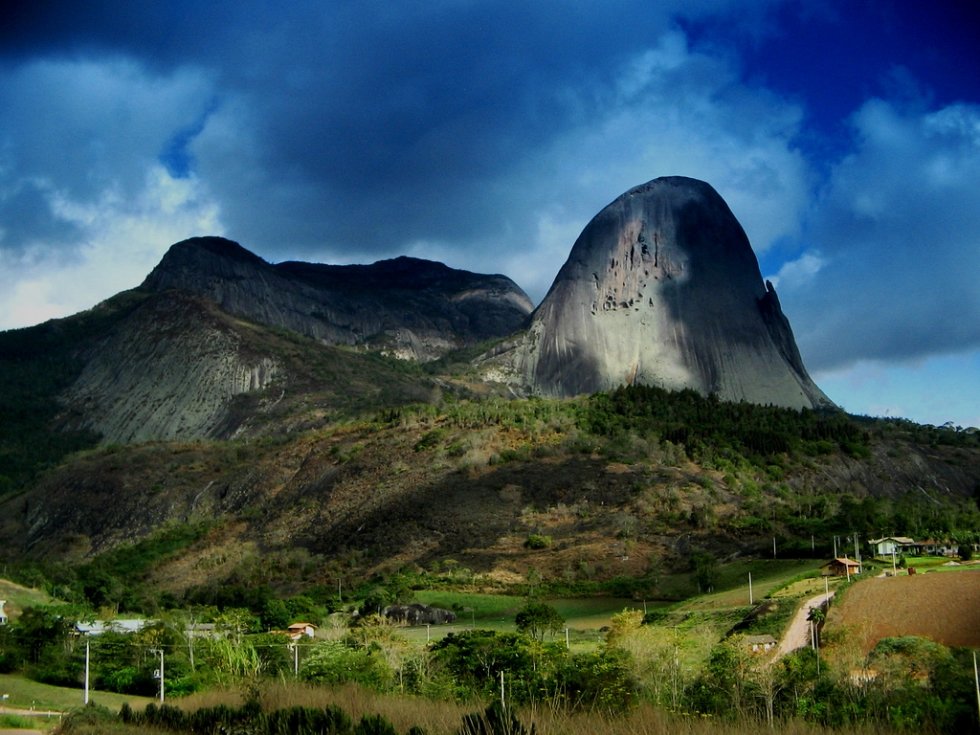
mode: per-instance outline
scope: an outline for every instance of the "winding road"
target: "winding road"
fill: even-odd
[[[797,612],[787,629],[785,634],[779,644],[776,654],[777,659],[795,650],[811,645],[810,622],[808,618],[812,609],[820,606],[834,596],[834,592],[821,594],[806,601]]]

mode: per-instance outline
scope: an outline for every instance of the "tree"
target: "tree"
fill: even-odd
[[[717,563],[714,557],[710,553],[703,551],[697,551],[692,554],[692,564],[699,592],[711,592],[717,580]]]
[[[215,618],[216,629],[226,634],[237,644],[241,643],[245,634],[257,630],[258,620],[249,610],[242,608],[227,608]]]
[[[546,633],[556,634],[563,628],[565,620],[555,608],[545,603],[532,601],[527,603],[523,609],[516,614],[515,621],[518,630],[542,642]]]
[[[394,673],[384,660],[380,652],[352,648],[340,642],[328,641],[311,646],[300,668],[300,675],[303,680],[319,684],[339,684],[354,682],[379,691],[390,689],[394,678]]]
[[[492,697],[498,690],[500,671],[505,672],[509,681],[529,681],[533,679],[536,667],[533,652],[526,636],[515,633],[497,633],[493,631],[478,629],[449,634],[431,645],[433,667],[437,675],[441,669],[451,675],[460,694],[469,695],[478,692]]]

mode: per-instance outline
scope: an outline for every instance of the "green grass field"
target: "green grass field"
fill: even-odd
[[[603,640],[603,629],[610,624],[612,616],[628,609],[647,612],[665,608],[670,614],[671,636],[692,637],[696,657],[702,654],[707,641],[717,640],[749,611],[748,574],[752,574],[754,599],[757,605],[766,595],[773,594],[785,599],[785,605],[794,606],[798,598],[823,591],[824,582],[817,576],[821,562],[816,560],[739,560],[717,567],[716,591],[690,598],[680,603],[672,603],[605,597],[565,598],[546,598],[546,602],[556,608],[566,622],[570,649],[580,651],[594,648]],[[514,618],[525,603],[525,597],[444,590],[423,590],[416,593],[417,600],[422,603],[456,611],[458,620],[452,625],[405,627],[400,632],[408,640],[417,645],[440,639],[448,634],[476,628],[507,632],[515,630]],[[682,585],[687,581],[665,578],[663,586],[668,587],[675,582]],[[566,635],[562,630],[554,636],[560,641]]]
[[[65,712],[84,705],[84,690],[53,686],[33,681],[18,675],[8,674],[0,674],[0,695],[5,694],[9,695],[8,699],[4,702],[5,706],[14,709],[50,710],[60,712]],[[111,709],[118,710],[124,702],[129,702],[132,706],[141,708],[154,700],[150,698],[105,692],[90,691],[90,701],[107,707]]]

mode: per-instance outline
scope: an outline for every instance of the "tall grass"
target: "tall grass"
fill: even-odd
[[[709,717],[672,714],[648,704],[641,705],[624,715],[610,716],[597,712],[568,713],[554,710],[545,703],[534,706],[521,707],[517,711],[518,718],[528,727],[533,724],[538,735],[700,735],[744,735],[766,731],[787,735],[884,735],[893,731],[879,726],[869,725],[856,728],[832,729],[797,721],[778,722],[771,731],[765,723],[752,720],[725,722]],[[330,705],[339,706],[356,721],[364,715],[379,714],[391,722],[398,732],[406,732],[413,726],[420,726],[429,735],[454,735],[458,732],[464,715],[484,710],[486,703],[478,701],[459,703],[427,700],[415,697],[378,694],[357,686],[326,688],[307,685],[277,683],[263,687],[260,700],[264,710],[270,710],[301,706],[321,708]],[[242,695],[234,690],[222,690],[193,695],[181,701],[179,706],[188,711],[219,705],[241,706]]]
[[[322,708],[331,705],[340,706],[355,722],[365,715],[378,714],[389,720],[398,732],[405,732],[415,725],[421,726],[430,735],[456,733],[464,715],[485,708],[482,702],[462,703],[426,700],[416,697],[389,694],[383,695],[355,685],[348,685],[327,688],[304,684],[279,682],[263,685],[260,695],[261,706],[267,711],[298,706]],[[218,705],[240,706],[243,702],[241,691],[225,689],[192,695],[180,701],[181,708],[190,711]]]

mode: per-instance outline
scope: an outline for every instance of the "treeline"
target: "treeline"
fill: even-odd
[[[690,389],[674,392],[648,386],[628,386],[590,397],[580,423],[592,433],[605,437],[625,432],[654,435],[661,440],[684,446],[689,457],[695,460],[710,447],[715,453],[730,453],[751,458],[765,458],[773,455],[799,451],[809,454],[824,454],[840,450],[856,456],[866,456],[870,436],[841,411],[798,410],[740,402],[720,401],[716,395],[704,396]]]

